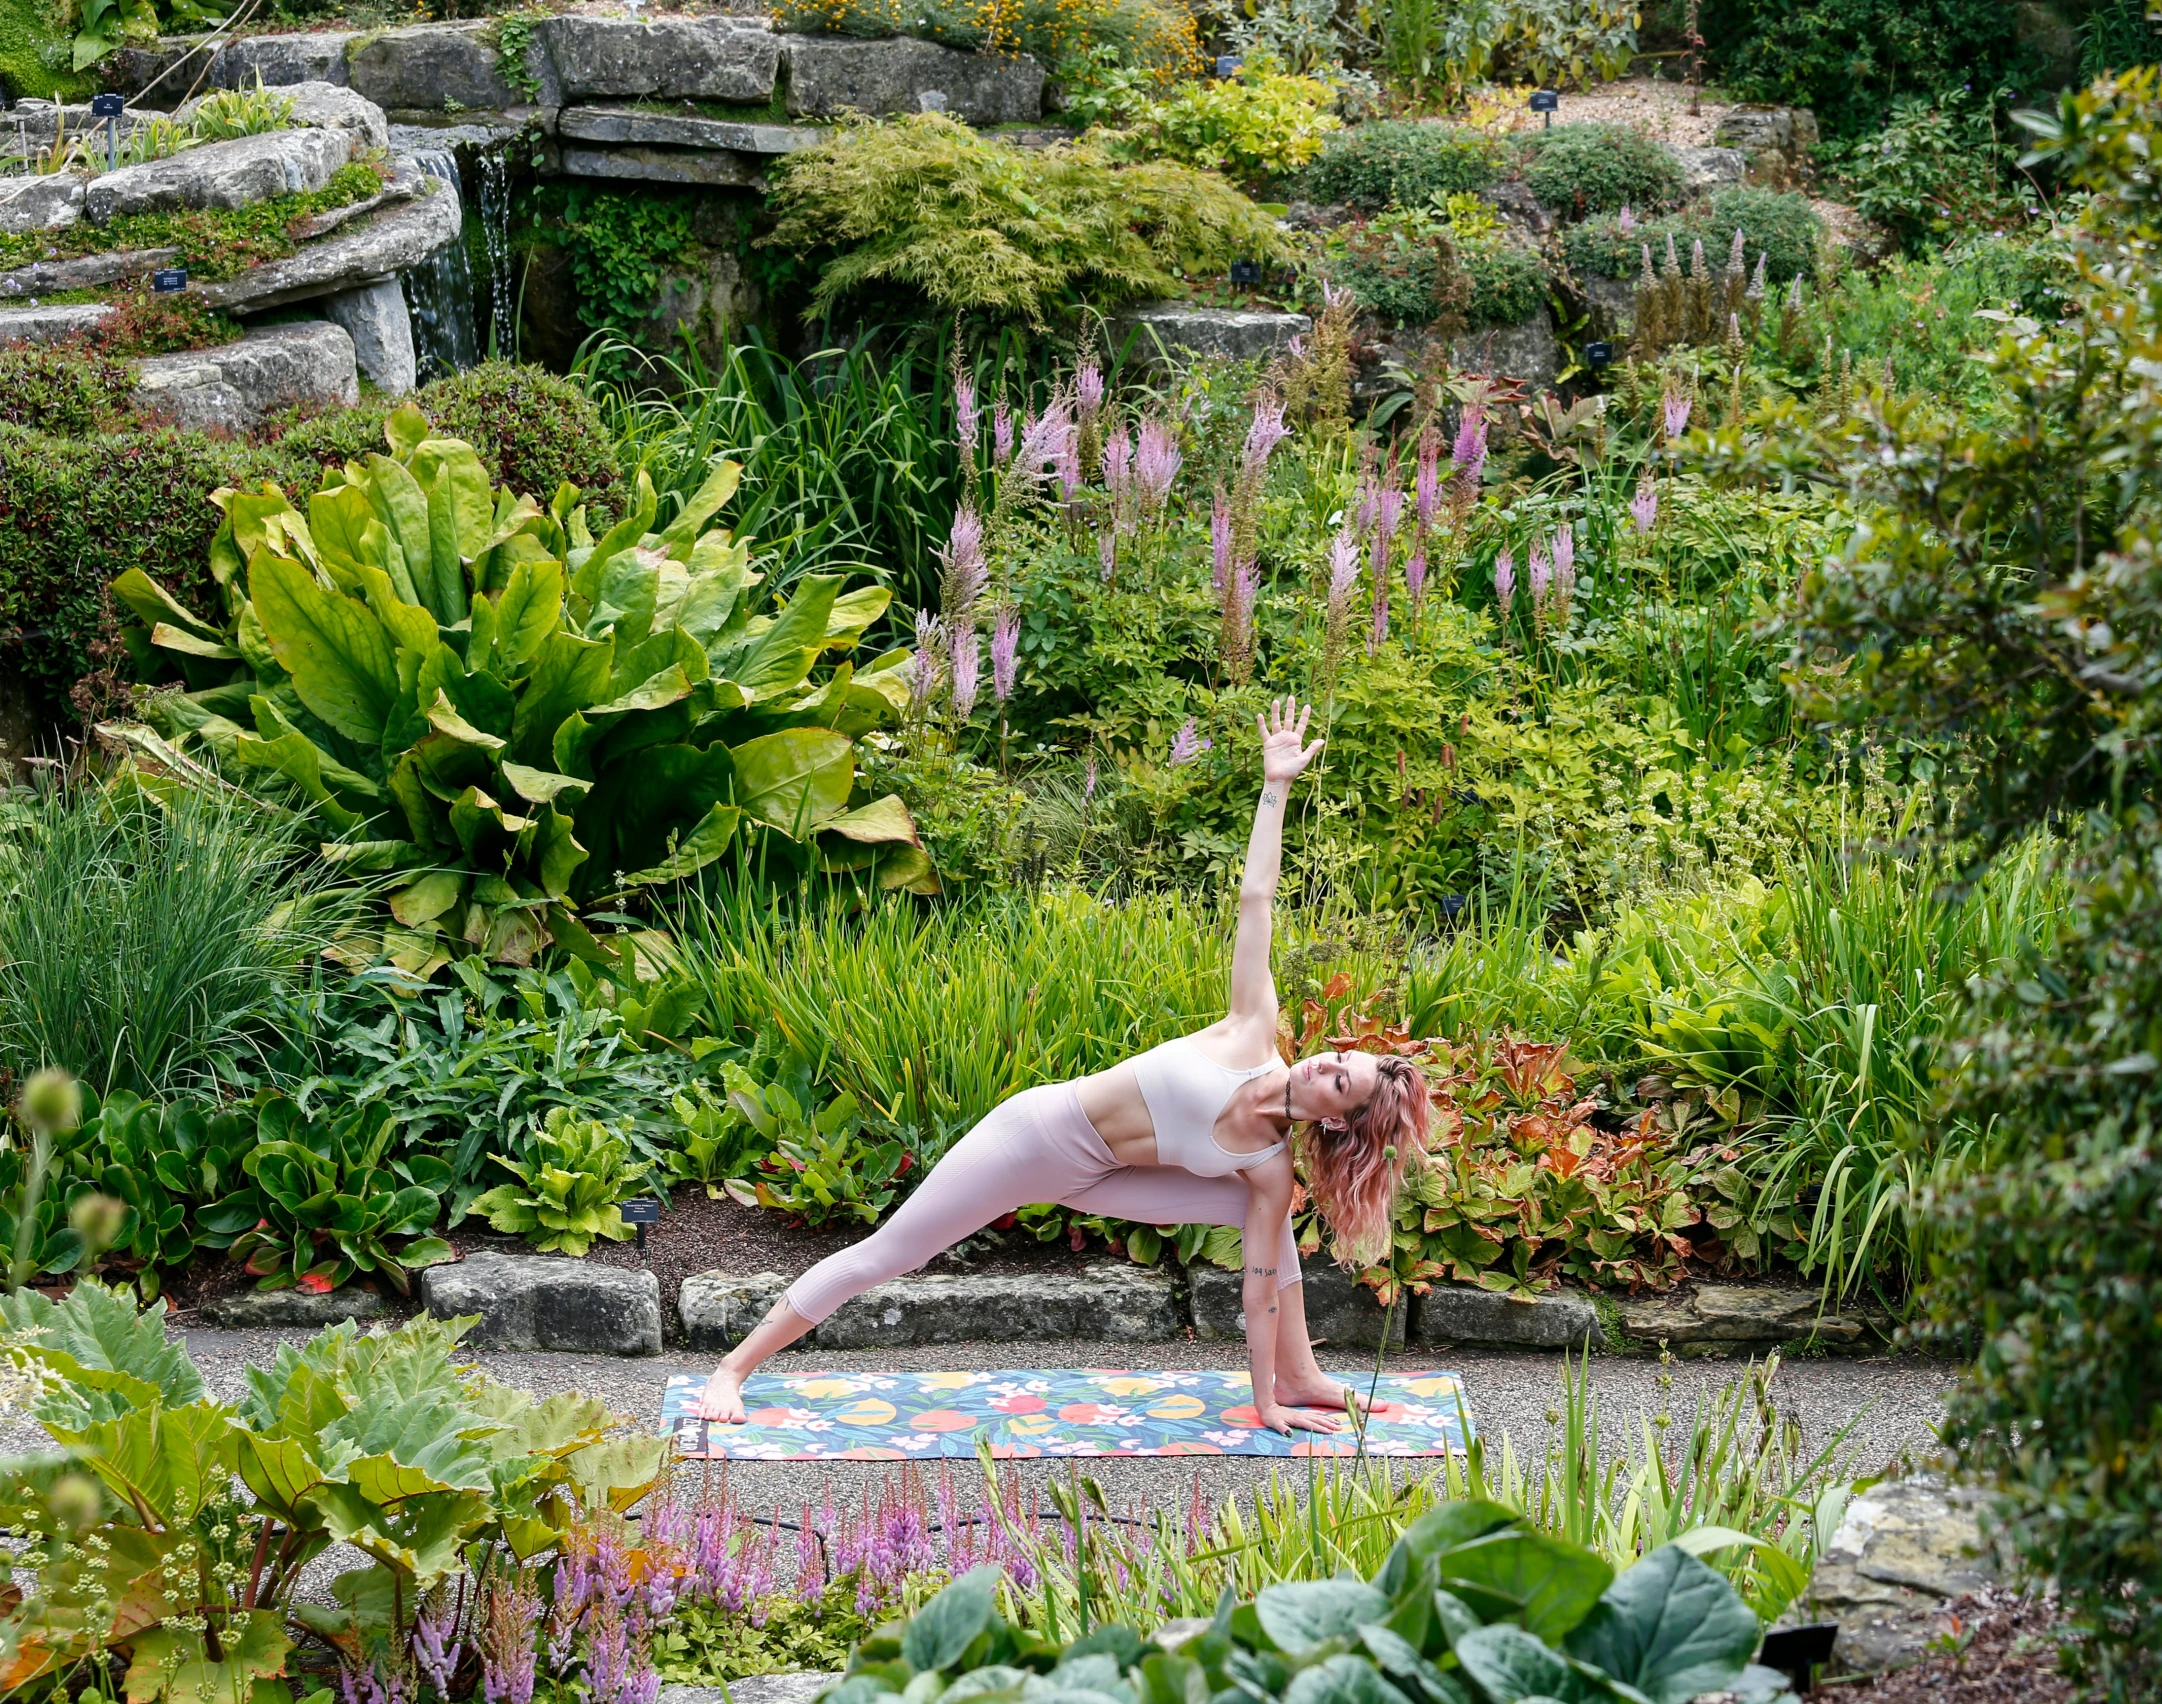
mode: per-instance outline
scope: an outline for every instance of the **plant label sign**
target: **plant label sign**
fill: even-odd
[[[1531,94],[1528,101],[1529,111],[1542,114],[1544,127],[1550,129],[1554,113],[1558,110],[1560,97],[1558,91],[1550,89],[1538,89]]]
[[[619,1209],[622,1219],[636,1228],[637,1245],[641,1252],[645,1249],[648,1227],[659,1223],[662,1203],[655,1197],[629,1199],[619,1204]]]

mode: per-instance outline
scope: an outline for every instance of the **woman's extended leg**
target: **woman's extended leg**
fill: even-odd
[[[1078,1192],[1060,1197],[1060,1203],[1107,1216],[1151,1224],[1209,1223],[1243,1227],[1252,1192],[1238,1176],[1206,1177],[1171,1167],[1123,1167]],[[1286,1406],[1343,1409],[1345,1385],[1319,1368],[1309,1339],[1303,1305],[1303,1285],[1296,1240],[1287,1215],[1276,1241],[1280,1293],[1276,1358],[1276,1401]]]
[[[1034,1202],[1060,1200],[1101,1174],[1099,1140],[1095,1156],[1071,1127],[1071,1086],[1059,1084],[1028,1091],[1004,1101],[942,1157],[909,1197],[871,1236],[826,1258],[797,1280],[764,1320],[719,1364],[698,1403],[696,1413],[707,1419],[738,1422],[745,1416],[740,1387],[746,1377],[776,1351],[797,1340],[844,1302],[879,1283],[914,1269],[1009,1211]]]

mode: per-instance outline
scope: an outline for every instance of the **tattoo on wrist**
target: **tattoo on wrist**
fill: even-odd
[[[1261,796],[1261,804],[1266,805],[1275,805],[1278,801],[1278,797],[1273,789],[1265,788]]]

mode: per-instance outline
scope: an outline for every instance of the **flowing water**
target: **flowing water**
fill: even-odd
[[[507,161],[501,144],[483,144],[474,151],[472,177],[477,179],[477,196],[470,193],[455,147],[416,147],[411,154],[422,174],[448,182],[459,194],[462,209],[479,224],[481,276],[475,277],[474,257],[465,241],[454,242],[403,275],[422,383],[471,367],[494,353],[512,353],[516,345],[508,229],[511,197]]]

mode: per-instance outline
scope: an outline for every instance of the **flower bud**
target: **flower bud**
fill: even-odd
[[[96,1523],[102,1511],[102,1500],[94,1482],[82,1474],[67,1474],[55,1483],[46,1501],[56,1532],[80,1532]]]
[[[66,1072],[52,1066],[34,1072],[26,1081],[17,1108],[17,1116],[33,1132],[49,1136],[66,1134],[76,1129],[82,1121],[81,1086]]]
[[[116,1242],[122,1233],[127,1207],[122,1201],[102,1193],[88,1193],[69,1204],[68,1222],[82,1239],[93,1259]]]

